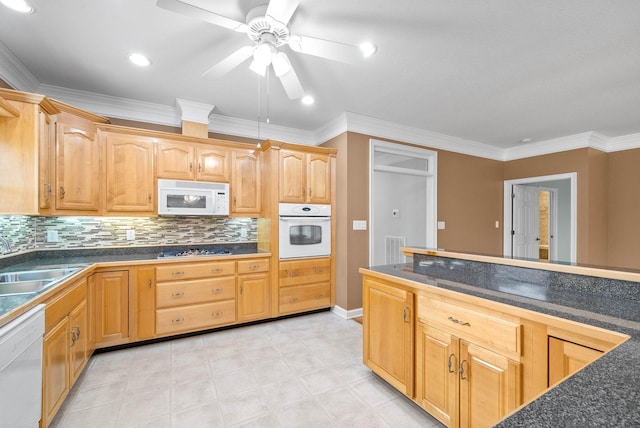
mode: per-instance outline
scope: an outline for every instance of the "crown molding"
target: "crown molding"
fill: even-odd
[[[215,105],[196,102],[179,98],[176,98],[176,104],[181,113],[181,120],[194,122],[202,124],[209,124],[209,115],[215,107]]]
[[[256,120],[250,120],[235,118],[227,116],[213,114],[209,116],[210,121],[209,130],[213,132],[263,140],[269,139],[289,142],[307,145],[317,145],[313,132],[260,122]]]
[[[608,143],[609,152],[621,151],[640,148],[640,132],[635,134],[630,134],[622,136],[611,138]]]
[[[346,112],[347,124],[348,131],[353,132],[357,132],[377,137],[406,142],[431,148],[444,150],[496,160],[502,160],[503,156],[503,149],[485,144],[473,141],[412,127],[402,125],[350,112]]]
[[[39,81],[13,54],[0,40],[0,77],[13,88],[19,91],[36,93],[40,85]]]

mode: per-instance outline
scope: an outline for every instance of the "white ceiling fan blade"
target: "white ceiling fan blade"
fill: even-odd
[[[277,21],[287,25],[293,14],[297,8],[299,4],[299,0],[271,0],[267,8],[266,15]]]
[[[164,9],[182,14],[183,15],[199,19],[213,24],[239,32],[247,32],[248,28],[246,24],[214,13],[196,6],[177,0],[157,0],[157,6]]]
[[[304,91],[300,82],[293,68],[279,78],[289,98],[293,100],[302,98],[304,95]]]
[[[220,78],[238,66],[249,58],[253,54],[254,48],[253,46],[244,46],[234,52],[216,64],[204,73],[203,73],[202,77],[213,79]]]
[[[360,48],[356,46],[346,44],[307,36],[296,35],[292,35],[289,39],[288,43],[292,50],[302,53],[347,63],[353,63],[361,57]]]

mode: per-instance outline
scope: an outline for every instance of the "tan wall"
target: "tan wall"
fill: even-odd
[[[576,258],[578,263],[604,265],[608,264],[607,249],[608,245],[607,236],[607,154],[591,148],[584,148],[557,153],[504,162],[504,180],[542,176],[573,172],[577,173],[577,251]]]
[[[447,228],[438,233],[438,246],[463,251],[490,254],[501,254],[502,237],[501,228],[495,229],[495,221],[502,218],[502,162],[444,151],[438,151],[438,219],[446,221]],[[362,307],[361,278],[358,269],[369,264],[369,246],[368,231],[352,231],[352,220],[369,220],[369,147],[371,138],[379,138],[357,133],[349,132],[326,142],[321,146],[338,148],[337,163],[337,266],[336,285],[338,306],[348,310]],[[474,233],[469,233],[470,227],[474,228]],[[405,144],[400,142],[388,140],[396,143]]]
[[[640,269],[640,149],[632,149],[608,154],[608,197],[607,201],[608,211],[608,262],[609,266]]]

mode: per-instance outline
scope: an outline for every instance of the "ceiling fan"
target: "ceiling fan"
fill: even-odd
[[[157,0],[158,7],[211,23],[241,33],[245,33],[252,43],[237,50],[216,64],[204,73],[203,77],[218,78],[228,73],[253,56],[250,69],[264,77],[269,66],[273,66],[273,71],[280,80],[289,98],[298,99],[303,97],[304,91],[287,55],[278,49],[287,44],[293,51],[338,61],[350,63],[363,56],[362,47],[301,35],[291,34],[287,25],[299,4],[299,0],[270,0],[269,4],[251,9],[246,18],[246,24],[179,0]]]

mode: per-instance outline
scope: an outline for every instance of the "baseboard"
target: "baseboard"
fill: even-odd
[[[331,311],[337,315],[345,319],[350,319],[362,316],[362,308],[353,309],[351,310],[345,310],[345,309],[341,307],[336,305],[331,308]]]

